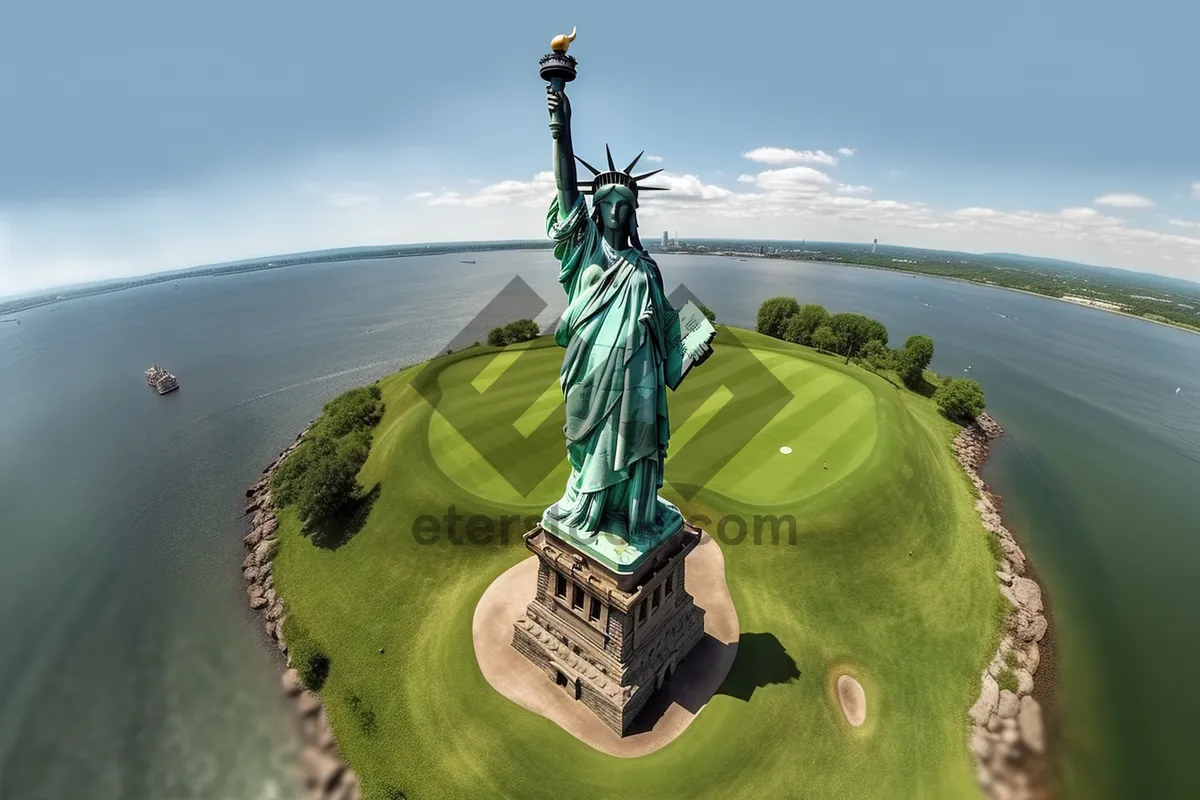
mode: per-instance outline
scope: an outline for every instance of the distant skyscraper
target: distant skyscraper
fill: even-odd
[[[872,253],[874,254],[876,251],[878,241],[877,238],[873,240],[873,244]]]
[[[662,246],[665,248],[669,247],[669,235],[667,231],[664,231],[662,235]]]

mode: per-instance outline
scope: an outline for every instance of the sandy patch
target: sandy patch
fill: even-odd
[[[532,599],[536,590],[537,558],[533,555],[504,572],[484,592],[473,616],[472,632],[475,654],[484,677],[501,694],[525,708],[546,717],[577,739],[606,754],[622,757],[638,757],[664,747],[682,733],[714,695],[728,673],[736,656],[739,631],[737,616],[726,584],[723,554],[716,542],[704,533],[700,544],[688,555],[686,587],[699,607],[705,609],[705,636],[639,716],[623,738],[608,729],[589,709],[566,693],[512,647],[513,625]]]
[[[848,723],[853,727],[858,728],[864,724],[866,717],[866,700],[864,691],[860,683],[853,677],[843,674],[837,679],[836,688],[839,703]]]

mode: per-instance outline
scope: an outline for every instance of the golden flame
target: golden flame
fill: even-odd
[[[553,38],[551,43],[552,51],[560,53],[566,53],[569,47],[570,43],[574,41],[576,37],[576,29],[573,25],[572,31],[569,35],[565,34],[561,34]]]

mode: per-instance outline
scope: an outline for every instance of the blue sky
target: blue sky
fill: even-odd
[[[543,88],[536,67],[552,36],[578,25],[579,79],[570,86],[578,152],[595,164],[608,141],[619,160],[645,149],[673,190],[643,202],[642,227],[681,235],[867,241],[984,251],[1014,251],[1200,278],[1200,123],[1194,56],[1200,11],[1184,2],[938,2],[549,4],[399,3],[215,0],[187,5],[127,0],[94,3],[43,1],[7,9],[0,59],[0,295],[52,285],[284,252],[357,244],[537,237],[552,188]]]

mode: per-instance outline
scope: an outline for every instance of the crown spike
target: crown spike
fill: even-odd
[[[639,186],[637,191],[666,191],[670,189],[666,187]]]
[[[644,179],[663,171],[664,168],[661,168],[633,177],[633,180],[636,182]]]
[[[616,169],[611,152],[607,143],[606,144],[606,151],[607,159],[609,170],[615,172]]]
[[[586,168],[591,171],[594,176],[600,174],[600,171],[595,168],[587,162],[580,157],[576,155],[575,158]]]
[[[631,174],[631,171],[636,165],[644,153],[645,151],[643,150],[634,158],[624,170],[625,174]]]

